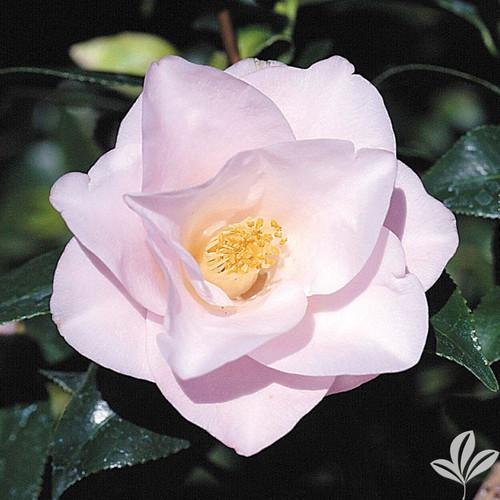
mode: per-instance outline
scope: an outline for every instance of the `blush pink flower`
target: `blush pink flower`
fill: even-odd
[[[224,72],[167,56],[148,70],[143,92],[121,124],[115,148],[101,157],[88,174],[68,173],[54,185],[50,198],[74,234],[57,267],[50,309],[61,333],[72,346],[97,363],[122,373],[155,382],[169,402],[185,417],[243,455],[255,454],[284,435],[325,396],[357,387],[381,373],[404,371],[420,359],[428,329],[428,310],[424,293],[437,279],[458,245],[454,217],[442,204],[427,194],[416,174],[395,158],[395,142],[390,120],[380,95],[344,58],[334,57],[302,70],[271,62],[244,59]]]

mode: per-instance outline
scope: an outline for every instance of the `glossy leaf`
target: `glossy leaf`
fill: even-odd
[[[38,256],[15,270],[0,277],[0,324],[18,320],[26,319],[49,313],[49,302],[52,291],[52,284],[54,271],[61,252],[57,250]]]
[[[16,406],[0,410],[0,498],[21,500],[38,498],[41,487],[44,468],[49,452],[53,421],[50,411],[49,403],[45,401],[25,406]]]
[[[497,286],[486,294],[479,305],[474,312],[475,324],[478,338],[482,348],[482,352],[484,356],[490,364],[500,360],[500,286]]]
[[[475,334],[472,316],[466,303],[459,291],[455,290],[443,308],[430,319],[436,335],[436,354],[456,362],[469,370],[490,390],[497,391],[499,387],[496,378],[481,351],[481,347]]]
[[[102,398],[96,386],[97,365],[91,365],[83,383],[68,404],[56,428],[52,453],[53,459],[53,497],[57,499],[74,483],[91,474],[108,469],[128,466],[168,456],[188,447],[187,441],[155,433],[124,420],[115,413]]]
[[[458,16],[470,23],[479,30],[484,43],[492,55],[498,55],[498,49],[495,44],[492,34],[482,19],[476,6],[471,2],[460,0],[435,0],[435,3],[441,7]]]
[[[438,160],[422,179],[428,191],[456,213],[493,218],[500,218],[499,200],[500,184],[500,126],[484,126],[476,129],[468,133],[456,142],[454,146]]]

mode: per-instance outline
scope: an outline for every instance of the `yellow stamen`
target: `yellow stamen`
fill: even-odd
[[[266,269],[277,263],[277,256],[280,252],[279,246],[286,244],[288,238],[283,238],[282,227],[273,219],[268,224],[260,217],[255,220],[250,218],[238,223],[225,226],[220,229],[210,238],[200,259],[200,266],[206,280],[218,286],[226,292],[230,298],[236,298],[248,291],[254,284],[261,269]],[[275,239],[280,241],[273,244]]]

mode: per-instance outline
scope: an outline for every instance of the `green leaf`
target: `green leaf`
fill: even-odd
[[[280,61],[284,58],[291,58],[293,51],[291,38],[286,35],[274,33],[267,25],[249,25],[238,30],[237,37],[238,51],[242,59],[258,56],[262,51],[269,48],[279,42],[283,43],[283,48],[277,57]]]
[[[475,324],[479,341],[482,347],[482,352],[484,356],[490,364],[500,360],[500,286],[497,286],[484,296],[481,302],[474,312]]]
[[[128,87],[135,87],[143,85],[143,78],[131,75],[80,70],[59,70],[46,68],[32,67],[11,67],[0,69],[0,80],[8,78],[17,75],[27,74],[54,77],[99,85],[107,87],[112,87],[118,85]]]
[[[0,324],[18,320],[26,319],[49,313],[49,301],[52,291],[53,275],[62,250],[55,250],[37,257],[11,272],[0,277]]]
[[[500,184],[500,126],[486,126],[475,129],[459,139],[449,151],[443,155],[423,177],[423,181],[429,193],[441,200],[444,204],[456,213],[491,218],[500,218],[499,202]]]
[[[102,398],[96,386],[97,365],[91,365],[84,382],[69,402],[56,427],[52,453],[53,461],[53,498],[58,499],[67,488],[88,475],[104,470],[132,465],[168,456],[188,447],[189,443],[184,440],[158,434],[135,425],[119,417]]]
[[[434,0],[437,5],[462,18],[478,29],[485,45],[492,55],[498,55],[498,49],[495,44],[492,34],[481,18],[477,8],[473,3],[461,0]]]
[[[25,406],[16,406],[0,410],[0,498],[21,500],[26,499],[37,499],[41,488],[44,468],[49,452],[53,422],[50,411],[49,403],[45,401]]]
[[[495,376],[481,350],[475,330],[471,313],[464,299],[458,290],[455,290],[443,308],[430,319],[436,335],[436,354],[456,362],[469,370],[490,390],[497,391],[499,387]]]
[[[78,66],[87,70],[112,72],[143,76],[147,71],[151,63],[167,55],[177,55],[177,51],[173,45],[157,35],[137,32],[123,32],[116,35],[106,36],[95,38],[72,45],[69,50],[69,55]]]
[[[457,226],[460,244],[455,254],[446,266],[446,270],[471,306],[476,306],[480,300],[495,284],[495,259],[493,251],[498,222],[494,220],[457,215]]]
[[[63,361],[76,352],[68,345],[64,339],[59,333],[56,326],[48,315],[34,318],[24,323],[26,335],[33,339],[39,346],[46,361],[50,364],[55,364]]]

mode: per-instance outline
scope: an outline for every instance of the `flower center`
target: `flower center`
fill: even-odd
[[[227,225],[217,230],[210,238],[204,249],[200,264],[201,270],[206,280],[220,287],[232,299],[239,297],[250,289],[256,281],[260,270],[268,268],[277,262],[277,257],[280,252],[279,246],[285,245],[288,239],[283,237],[282,227],[273,218],[268,224],[260,217],[256,219],[248,218],[239,223]]]

